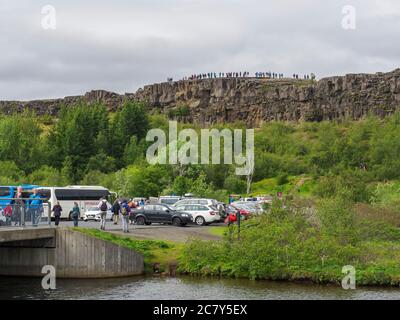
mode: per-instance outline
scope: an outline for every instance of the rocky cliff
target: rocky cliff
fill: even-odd
[[[142,101],[147,103],[151,112],[159,112],[167,114],[171,118],[205,124],[244,121],[250,125],[258,125],[265,121],[279,120],[290,121],[317,121],[349,118],[358,120],[369,113],[381,116],[389,115],[400,109],[400,68],[392,72],[372,74],[351,74],[341,77],[335,77],[325,78],[318,81],[283,79],[279,80],[246,78],[224,78],[174,82],[149,85],[135,92],[122,95],[101,90],[88,92],[83,96],[68,97],[60,99],[23,102],[9,101],[0,101],[0,113],[21,112],[26,109],[32,110],[41,115],[45,114],[56,115],[62,106],[72,106],[82,99],[90,104],[97,102],[105,103],[110,110],[117,110],[125,100]]]

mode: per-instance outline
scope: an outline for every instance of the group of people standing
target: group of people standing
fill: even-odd
[[[310,75],[306,74],[303,77],[304,80],[315,80],[316,77],[315,76],[312,72]],[[301,79],[301,77],[297,74],[293,74],[293,79]]]
[[[113,221],[115,226],[121,221],[122,225],[122,229],[124,233],[129,233],[129,224],[134,224],[133,219],[131,219],[131,214],[133,210],[142,206],[143,206],[150,201],[142,199],[136,201],[132,199],[131,200],[123,199],[125,200],[120,200],[116,199],[111,208],[111,212],[113,213]],[[107,213],[109,209],[107,199],[105,198],[101,198],[97,206],[100,212],[100,230],[106,230],[106,225]],[[70,216],[73,222],[74,227],[78,227],[78,222],[81,214],[79,205],[76,201],[70,213]],[[63,210],[59,202],[58,202],[53,206],[52,211],[54,214],[55,222],[55,226],[58,227],[61,219],[62,211]]]
[[[194,80],[213,79],[222,78],[239,78],[250,77],[250,72],[245,71],[243,72],[220,72],[218,73],[214,72],[195,74],[189,76],[185,76],[181,81]],[[269,72],[255,72],[254,76],[257,78],[280,79],[284,79],[284,73],[278,73],[267,71]],[[304,80],[314,80],[316,75],[312,74],[308,75],[304,75]],[[299,74],[293,74],[293,79],[301,79]],[[174,78],[167,78],[167,82],[172,82]]]
[[[114,225],[118,225],[120,219],[122,223],[122,231],[125,233],[129,233],[129,224],[133,224],[135,222],[131,218],[131,214],[134,209],[144,206],[144,205],[149,202],[142,199],[134,201],[133,199],[127,200],[128,199],[120,200],[117,199],[112,206],[111,210],[113,213],[113,217]]]
[[[269,72],[256,72],[255,75],[256,78],[260,78],[277,79],[282,79],[284,78],[284,74],[283,73],[279,73]]]
[[[14,196],[14,199],[8,204],[4,208],[0,208],[2,212],[6,219],[6,225],[12,225],[13,221],[15,226],[21,226],[30,221],[32,225],[36,227],[39,223],[42,216],[43,210],[43,200],[39,193],[37,189],[33,189],[33,193],[28,197],[24,199],[23,191],[22,187],[18,187]]]
[[[242,72],[242,71],[238,72],[226,72],[228,73],[222,72],[217,73],[215,72],[204,73],[198,74],[194,74],[190,76],[182,78],[183,81],[190,80],[214,79],[219,78],[234,78],[249,77],[250,73],[246,71]],[[168,81],[171,81],[172,78],[168,78]]]

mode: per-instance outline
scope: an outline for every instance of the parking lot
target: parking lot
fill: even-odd
[[[129,234],[123,234],[121,225],[115,225],[107,220],[106,231],[127,236],[131,236],[140,239],[162,240],[178,242],[185,242],[191,238],[195,238],[205,240],[218,240],[222,238],[218,235],[222,230],[214,230],[217,228],[225,229],[228,227],[223,223],[214,223],[208,226],[203,226],[189,225],[185,227],[177,227],[169,225],[154,224],[149,226],[143,226],[131,225],[129,226],[130,232]],[[79,221],[79,227],[88,228],[95,228],[99,229],[100,225],[100,222],[88,221],[89,222]],[[60,227],[73,226],[71,221],[60,221]]]

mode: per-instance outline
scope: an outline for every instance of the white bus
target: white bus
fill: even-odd
[[[88,207],[91,208],[98,205],[100,199],[104,197],[108,200],[112,193],[106,188],[99,186],[69,186],[65,187],[41,187],[37,188],[39,194],[48,199],[52,210],[52,207],[59,202],[62,208],[62,213],[61,218],[71,220],[70,213],[74,205],[74,201],[78,203],[81,213],[81,218]],[[108,203],[108,207],[110,208],[112,204]],[[50,216],[54,217],[53,211]],[[44,208],[46,213],[46,208]],[[47,204],[43,205],[47,206]]]

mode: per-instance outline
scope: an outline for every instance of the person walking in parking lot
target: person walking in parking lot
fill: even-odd
[[[74,227],[78,227],[78,220],[80,215],[80,211],[79,206],[77,202],[74,202],[74,206],[71,213],[71,216],[73,220]]]
[[[125,199],[120,208],[120,211],[122,223],[123,232],[125,233],[129,233],[129,224],[130,208],[126,200]]]
[[[55,225],[57,227],[58,227],[61,217],[62,208],[59,203],[58,201],[57,204],[53,206],[52,211],[53,213],[54,211]]]
[[[114,225],[117,225],[118,223],[120,208],[120,204],[117,199],[116,201],[115,199],[115,201],[112,207],[113,217]]]
[[[107,211],[108,209],[107,200],[104,198],[102,198],[99,203],[98,207],[100,210],[101,224],[100,228],[101,230],[105,230],[106,222]]]
[[[133,200],[131,200],[128,204],[128,205],[130,209],[130,213],[137,208],[136,202]],[[129,216],[130,224],[132,225],[134,224],[134,220],[132,217],[132,220],[130,215],[129,214],[130,218]]]

